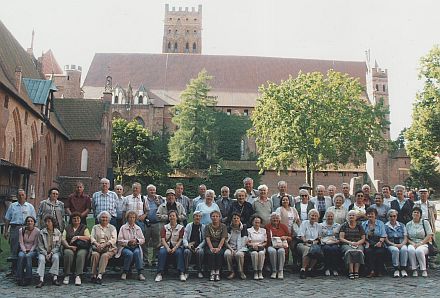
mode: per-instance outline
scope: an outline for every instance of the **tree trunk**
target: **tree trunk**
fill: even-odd
[[[314,195],[315,187],[315,181],[314,183],[315,177],[315,170],[311,170],[310,173],[310,183],[309,183],[311,187],[311,195]]]
[[[308,159],[307,158],[306,165],[306,184],[307,182],[310,186],[311,184],[311,176],[310,163]]]

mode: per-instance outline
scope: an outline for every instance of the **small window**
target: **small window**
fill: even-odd
[[[70,80],[70,76],[67,76],[67,80]]]
[[[194,30],[194,33],[197,33],[197,30]]]
[[[186,33],[189,33],[189,30],[186,30]]]
[[[324,176],[328,176],[328,172],[324,172],[324,174],[323,172]]]
[[[179,21],[180,21],[180,18],[176,19]]]
[[[81,155],[81,170],[82,172],[86,172],[87,171],[88,163],[88,152],[86,148],[83,148]]]
[[[386,87],[387,86],[383,85],[383,92],[386,92]]]
[[[178,48],[177,42],[175,42],[174,47],[175,52],[177,52]]]
[[[193,52],[196,51],[196,44],[194,41],[192,48],[193,46]]]
[[[376,85],[375,88],[376,86],[376,91],[379,91],[379,85],[377,83]]]
[[[41,123],[40,130],[40,134],[43,135],[44,131],[44,125],[45,124]]]
[[[29,124],[28,123],[28,113],[26,110],[25,115],[25,125]]]
[[[188,51],[189,47],[189,43],[187,42],[185,46],[185,50],[186,48]]]
[[[172,18],[169,18],[169,20],[172,20]]]
[[[141,94],[138,98],[138,102],[139,104],[143,104],[143,97]]]
[[[178,32],[178,30],[175,30],[175,34],[179,33]]]
[[[194,21],[197,21],[197,18],[194,18]]]
[[[117,104],[119,103],[119,99],[117,95],[114,97],[114,103]]]
[[[376,165],[379,166],[379,162],[377,162]]]
[[[231,111],[232,113],[231,109],[227,109],[227,115],[231,115]]]
[[[9,96],[7,95],[6,94],[4,104],[4,108],[8,108],[9,104]]]
[[[171,29],[170,30],[169,28],[168,33],[171,34]]]
[[[249,114],[249,113],[248,109],[245,109],[243,113],[244,116],[248,116]]]
[[[186,21],[188,21],[188,18],[186,18]]]

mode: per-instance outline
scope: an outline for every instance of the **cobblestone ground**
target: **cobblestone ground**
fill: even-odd
[[[118,280],[119,274],[105,275],[103,285],[96,285],[85,281],[80,287],[72,284],[59,286],[48,285],[38,290],[34,286],[22,287],[16,286],[12,279],[5,277],[4,273],[0,273],[0,297],[113,297],[117,296],[146,297],[254,297],[355,297],[363,296],[378,297],[394,297],[398,296],[409,297],[415,296],[422,297],[439,297],[440,287],[440,270],[429,270],[429,278],[420,277],[416,278],[409,277],[404,279],[400,278],[385,277],[369,279],[364,277],[353,281],[345,277],[318,277],[301,280],[298,274],[285,273],[285,280],[272,280],[267,277],[261,281],[253,281],[249,273],[247,281],[235,280],[231,281],[224,279],[218,282],[211,282],[206,279],[199,279],[195,276],[191,276],[186,282],[180,282],[176,276],[164,276],[164,280],[158,283],[154,282],[154,270],[145,271],[147,279],[144,283],[134,279],[124,281]]]

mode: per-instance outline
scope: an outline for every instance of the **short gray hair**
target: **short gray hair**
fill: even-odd
[[[320,214],[318,210],[314,208],[310,210],[309,209],[308,216],[309,218],[312,213],[316,213],[318,216],[318,218]]]
[[[346,218],[347,222],[348,221],[351,214],[352,215],[356,215],[357,217],[357,213],[358,214],[356,210],[351,210],[347,213]]]
[[[260,190],[265,189],[267,192],[268,188],[267,185],[263,184],[258,186],[258,190]]]
[[[211,189],[208,189],[205,194],[205,198],[209,195],[211,195],[214,199],[215,197],[215,191]]]
[[[221,191],[226,190],[229,192],[230,190],[228,186],[222,186],[221,189]]]
[[[151,188],[155,189],[156,191],[156,187],[152,184],[150,184],[146,187],[147,191]]]
[[[394,190],[394,192],[398,192],[396,191],[399,190],[399,189],[403,191],[405,191],[405,187],[402,185],[395,185]]]
[[[387,213],[387,217],[389,220],[390,215],[394,214],[398,215],[398,211],[394,209],[390,209]]]
[[[104,210],[105,211],[102,211],[99,213],[97,219],[98,217],[99,222],[101,221],[101,217],[105,215],[110,219],[111,219],[111,216],[109,212]]]
[[[278,182],[277,186],[279,187],[283,185],[286,185],[287,187],[287,182],[282,180]]]
[[[317,185],[316,189],[317,191],[321,188],[324,192],[325,190],[325,186],[323,185]]]
[[[234,194],[234,197],[237,198],[239,192],[240,193],[244,193],[246,197],[246,195],[247,193],[245,189],[244,188],[240,188],[236,190]]]
[[[253,179],[249,177],[247,177],[243,179],[243,184],[244,184],[248,181],[254,182],[253,181]]]
[[[136,187],[140,188],[141,190],[142,186],[139,182],[134,182],[132,185],[132,189],[134,189]]]
[[[110,183],[110,180],[106,178],[102,178],[100,181],[100,183]]]

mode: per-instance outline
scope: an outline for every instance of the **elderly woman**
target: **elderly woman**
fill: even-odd
[[[281,223],[280,224],[281,216],[275,212],[271,214],[271,222],[265,226],[266,231],[267,235],[268,253],[272,269],[271,279],[277,279],[284,279],[283,272],[286,254],[288,250],[288,244],[292,239],[291,234],[287,226]]]
[[[123,272],[121,276],[121,280],[126,280],[128,274],[130,270],[130,267],[133,262],[134,261],[138,275],[138,280],[143,281],[146,279],[142,273],[143,269],[143,252],[141,246],[145,243],[145,239],[142,230],[136,223],[139,214],[135,211],[131,210],[126,213],[126,218],[127,222],[121,228],[119,232],[117,241],[119,248],[118,252],[116,256],[117,258],[122,255],[124,263],[123,268]]]
[[[251,225],[251,218],[254,212],[253,209],[252,205],[248,202],[246,200],[247,194],[246,189],[242,188],[236,190],[234,195],[237,201],[233,201],[231,205],[230,212],[228,216],[228,218],[229,222],[232,218],[232,213],[236,213],[240,214],[241,221],[246,227],[250,227]]]
[[[55,226],[55,219],[49,215],[44,218],[45,227],[40,232],[38,239],[38,267],[37,271],[39,276],[39,282],[36,287],[40,288],[44,285],[44,281],[45,267],[46,262],[51,262],[52,264],[49,273],[51,273],[53,277],[52,282],[55,285],[60,286],[60,283],[58,279],[59,269],[59,264],[61,241],[61,233]]]
[[[211,189],[210,189],[206,191],[205,196],[205,201],[198,204],[196,208],[196,211],[201,211],[202,213],[202,217],[201,222],[204,226],[212,222],[210,216],[211,212],[216,211],[220,211],[220,210],[219,206],[215,203],[214,198],[215,200],[215,192]]]
[[[39,209],[37,213],[37,220],[40,229],[44,228],[45,223],[44,218],[48,215],[52,216],[54,220],[55,227],[61,232],[63,232],[65,225],[64,220],[65,212],[64,203],[58,200],[59,192],[59,188],[51,188],[48,193],[48,199],[41,202],[39,206]]]
[[[228,237],[227,228],[225,224],[221,223],[221,215],[220,211],[215,210],[210,214],[211,218],[211,223],[205,227],[205,238],[206,242],[205,249],[205,255],[210,271],[210,281],[220,281],[220,270],[222,265],[222,261],[224,257],[225,247],[225,243]]]
[[[315,208],[314,204],[310,201],[310,198],[309,193],[306,189],[302,189],[299,191],[300,201],[295,204],[295,208],[297,211],[299,215],[301,220],[307,220],[308,218],[309,211]]]
[[[409,261],[410,267],[413,272],[412,277],[418,277],[417,266],[417,262],[423,277],[427,277],[426,256],[428,253],[428,244],[431,240],[434,234],[433,233],[430,225],[427,220],[422,220],[422,209],[418,207],[414,207],[412,214],[413,220],[407,223],[406,227],[408,235],[408,251]]]
[[[70,217],[72,222],[67,226],[63,233],[62,244],[64,248],[64,272],[65,276],[62,284],[68,284],[70,278],[72,265],[75,264],[75,285],[81,285],[81,277],[83,273],[84,265],[89,251],[90,237],[90,233],[86,225],[82,224],[81,219],[81,214],[78,212],[73,212]]]
[[[340,260],[340,256],[339,237],[338,238],[339,231],[341,224],[334,222],[334,214],[332,210],[327,210],[325,217],[325,221],[321,223],[321,235],[320,235],[323,254],[324,254],[325,272],[325,276],[330,276],[332,271],[334,276],[338,276],[338,261]]]
[[[387,214],[390,209],[390,208],[388,205],[384,204],[384,198],[382,193],[375,193],[374,198],[376,203],[370,206],[371,207],[376,209],[378,213],[377,215],[377,219],[378,219],[385,223],[386,221],[387,223]]]
[[[98,284],[102,284],[102,278],[107,266],[109,260],[114,256],[117,251],[116,243],[117,241],[117,232],[115,226],[110,224],[111,215],[106,211],[101,211],[98,216],[99,224],[93,226],[90,239],[91,239],[92,249],[91,263],[92,267],[92,281]]]
[[[188,278],[188,271],[190,262],[193,256],[195,257],[195,261],[198,272],[198,277],[203,279],[202,266],[204,255],[205,238],[204,235],[205,230],[205,226],[201,224],[202,215],[201,211],[195,211],[193,215],[193,223],[188,223],[185,228],[183,240],[184,251],[185,271],[185,277]]]
[[[344,197],[342,193],[336,193],[333,199],[334,204],[335,205],[330,207],[326,210],[333,212],[334,216],[334,222],[340,224],[344,223],[346,220],[348,211],[345,209],[343,205],[344,201]],[[326,215],[324,215],[324,222],[326,219]]]
[[[248,235],[247,245],[250,252],[252,264],[254,272],[254,280],[260,280],[264,279],[262,271],[264,265],[265,257],[266,250],[265,249],[267,242],[267,236],[265,228],[261,228],[262,219],[258,216],[254,216],[252,220],[252,227],[247,229]]]
[[[268,188],[267,186],[263,184],[258,187],[259,195],[258,199],[255,200],[252,205],[255,213],[254,214],[259,216],[262,220],[262,224],[263,226],[269,223],[270,221],[270,216],[273,211],[273,205],[272,200],[269,199],[268,194]]]
[[[339,235],[340,243],[342,244],[341,249],[346,265],[348,266],[349,276],[350,279],[355,279],[359,278],[359,268],[361,264],[364,264],[364,260],[363,245],[365,242],[365,232],[360,223],[357,222],[357,212],[354,210],[350,210],[347,215],[347,221],[341,225]]]
[[[176,210],[169,210],[168,217],[169,223],[163,226],[161,230],[161,246],[159,252],[157,274],[155,279],[156,283],[162,281],[162,276],[165,270],[165,267],[169,259],[174,259],[177,264],[177,268],[180,274],[180,281],[186,281],[184,261],[183,247],[182,243],[184,234],[184,227],[180,224],[178,224],[178,214]]]
[[[357,217],[358,221],[362,221],[366,219],[367,219],[366,214],[366,208],[367,208],[364,201],[364,194],[362,190],[358,190],[355,194],[355,202],[349,206],[349,210],[353,210],[357,211]]]
[[[394,277],[407,277],[408,275],[405,269],[407,267],[408,257],[408,253],[407,240],[408,242],[407,231],[405,225],[397,220],[398,214],[397,210],[391,209],[387,214],[389,221],[385,225],[385,229],[387,236],[385,240],[388,249],[391,254],[392,260],[392,264],[394,268]]]
[[[316,251],[312,253],[310,252],[313,245],[320,245],[321,226],[318,222],[319,218],[319,211],[316,209],[311,209],[308,213],[308,220],[303,220],[299,229],[298,236],[302,241],[297,245],[298,253],[302,258],[302,266],[300,270],[300,278],[305,279],[309,273],[311,273],[318,260],[320,256],[318,246],[315,246]]]
[[[366,211],[366,213],[368,220],[361,223],[366,235],[365,254],[369,273],[366,277],[382,276],[382,272],[384,268],[384,262],[387,250],[386,249],[384,243],[387,236],[384,223],[377,219],[377,209],[369,207]]]
[[[23,286],[31,284],[32,278],[32,261],[37,255],[36,247],[37,248],[40,231],[39,229],[35,227],[35,218],[32,216],[27,216],[25,219],[25,226],[19,229],[19,242],[20,250],[18,254],[17,268],[17,272],[16,274],[18,285]]]
[[[228,270],[230,273],[227,278],[232,280],[235,276],[233,266],[233,260],[235,259],[238,269],[238,274],[242,280],[246,279],[243,269],[245,254],[248,250],[246,246],[247,238],[247,229],[243,225],[240,220],[240,214],[236,213],[232,213],[232,220],[230,225],[228,228],[228,239],[225,244],[227,248],[224,254],[225,260],[227,264]]]

